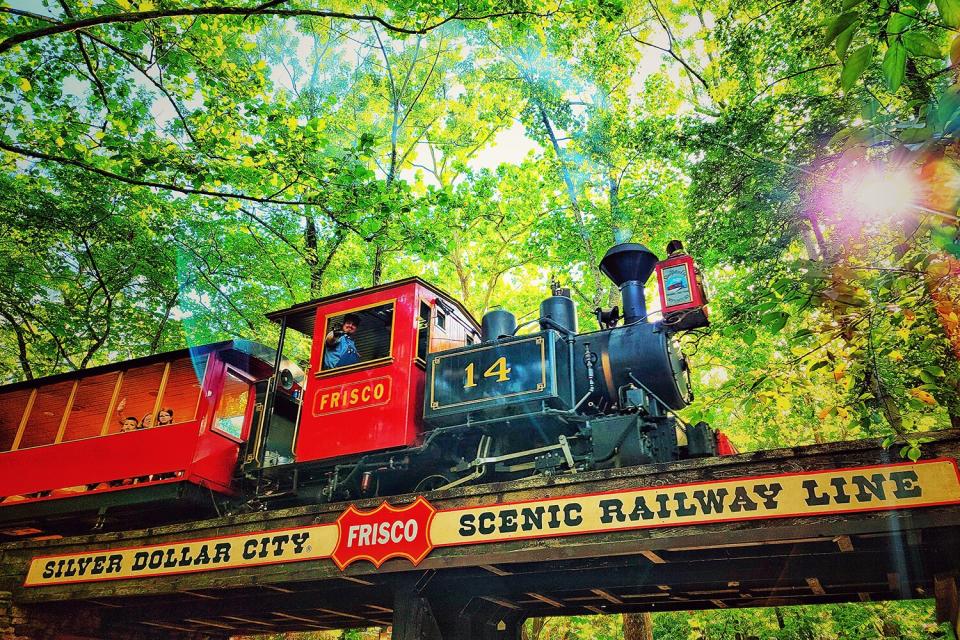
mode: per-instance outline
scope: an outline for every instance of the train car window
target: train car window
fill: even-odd
[[[388,362],[391,358],[394,320],[394,301],[386,303],[354,309],[327,316],[324,333],[321,372],[342,372]]]
[[[71,441],[100,435],[106,422],[108,421],[107,412],[111,409],[109,405],[120,377],[119,371],[105,374],[85,377],[80,380],[75,397],[61,441]]]
[[[0,393],[0,452],[9,451],[14,443],[20,424],[35,390],[30,388]]]
[[[438,309],[436,315],[436,324],[439,329],[444,330],[446,329],[446,314],[440,309]]]
[[[429,347],[429,335],[430,325],[431,307],[426,301],[421,301],[419,307],[419,313],[417,322],[418,332],[416,358],[420,363],[425,364],[427,352]]]
[[[228,368],[226,373],[223,387],[213,425],[213,430],[239,440],[243,438],[243,434],[250,398],[251,383],[232,370]]]
[[[160,405],[160,411],[168,410],[173,412],[171,425],[191,421],[195,419],[201,395],[201,389],[209,356],[205,354],[196,358],[186,357],[175,360],[171,362],[168,379]]]
[[[70,379],[62,382],[45,385],[38,388],[38,392],[19,445],[18,449],[53,444],[59,431],[75,381]]]

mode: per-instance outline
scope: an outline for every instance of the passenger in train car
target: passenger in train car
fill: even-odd
[[[150,428],[154,426],[154,416],[150,413],[148,413],[143,416],[137,428],[140,429],[145,429]]]
[[[139,422],[135,416],[127,416],[122,420],[121,425],[120,432],[128,432],[136,430],[139,426]]]
[[[323,369],[329,369],[351,365],[360,362],[360,356],[353,337],[360,325],[360,317],[353,313],[347,313],[344,317],[341,327],[329,332],[324,340],[325,346],[323,357]]]
[[[156,426],[164,426],[168,425],[173,424],[173,418],[174,412],[172,408],[163,408],[158,412],[157,417]]]

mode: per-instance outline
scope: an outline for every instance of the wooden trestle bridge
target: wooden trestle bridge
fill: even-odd
[[[351,543],[364,544],[364,525],[343,523],[346,505],[332,504],[258,513],[144,530],[59,539],[27,540],[0,545],[0,638],[212,638],[393,624],[395,638],[519,638],[519,625],[526,617],[726,608],[918,598],[936,598],[938,617],[957,626],[957,578],[960,573],[960,486],[955,465],[960,456],[960,430],[931,433],[922,459],[913,465],[871,440],[759,452],[727,457],[453,489],[424,496],[437,513],[417,522],[429,531],[430,545],[385,560],[378,569],[370,560],[344,556],[348,529]],[[416,495],[389,500],[396,508],[415,504]],[[382,504],[379,498],[355,505],[366,510]],[[394,540],[403,540],[404,529],[393,527]]]

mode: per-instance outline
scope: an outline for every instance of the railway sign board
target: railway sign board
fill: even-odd
[[[351,505],[333,522],[296,528],[121,549],[114,548],[32,558],[24,584],[28,587],[149,577],[290,562],[332,560],[341,570],[361,559],[379,566],[391,558],[403,558],[416,565],[435,548],[608,532],[782,518],[859,513],[960,504],[960,471],[954,458],[939,458],[923,461],[744,477],[670,485],[645,486],[588,494],[468,506],[437,510],[422,497],[400,508],[384,502],[375,509],[363,512]]]

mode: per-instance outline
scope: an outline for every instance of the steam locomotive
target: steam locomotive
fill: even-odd
[[[534,332],[522,332],[511,312],[494,309],[478,324],[461,304],[418,277],[325,297],[267,315],[280,326],[277,350],[241,339],[0,387],[0,522],[0,536],[46,535],[100,529],[120,529],[237,510],[441,490],[471,483],[652,463],[733,452],[727,440],[704,424],[686,425],[675,413],[690,401],[689,370],[673,339],[676,327],[702,326],[707,321],[690,258],[662,261],[640,244],[619,244],[607,252],[599,268],[620,288],[623,310],[596,310],[601,329],[579,334],[575,305],[568,292],[556,285],[541,305]],[[348,365],[331,366],[328,352],[345,323],[356,325],[350,339],[357,355]],[[648,323],[643,286],[656,269],[665,320]],[[664,299],[663,270],[685,268],[687,297]],[[309,340],[309,367],[301,368],[293,354]],[[161,411],[174,417],[170,424],[147,426]],[[121,430],[122,419],[138,421],[139,429]]]

